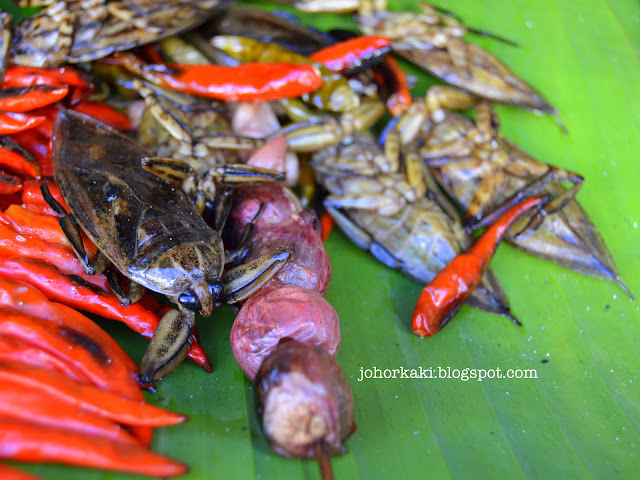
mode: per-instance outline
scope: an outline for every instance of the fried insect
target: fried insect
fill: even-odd
[[[438,78],[473,95],[493,102],[509,104],[539,112],[557,115],[557,111],[539,94],[512,72],[494,56],[479,46],[467,42],[461,38],[468,32],[505,40],[485,32],[467,28],[449,12],[444,12],[425,3],[420,4],[420,13],[388,10],[388,2],[384,0],[356,0],[345,2],[314,0],[285,1],[292,4],[300,10],[310,12],[335,11],[346,13],[357,11],[357,20],[361,30],[366,35],[382,35],[391,38],[393,51]]]
[[[434,125],[424,125],[418,136],[420,144],[419,154],[444,190],[467,211],[467,225],[474,228],[485,225],[520,198],[524,192],[549,195],[553,200],[542,209],[525,214],[509,231],[506,237],[508,242],[527,252],[567,267],[580,273],[602,279],[615,281],[629,294],[628,290],[620,278],[615,264],[599,232],[582,208],[574,198],[583,181],[581,176],[573,172],[538,161],[499,134],[496,115],[488,104],[480,104],[476,123],[462,115],[447,111],[442,121]],[[574,185],[568,189],[560,182],[569,182]],[[528,230],[516,237],[514,233]]]
[[[144,287],[168,296],[178,307],[179,311],[172,310],[163,317],[142,361],[140,378],[148,383],[170,372],[186,357],[192,338],[191,329],[198,311],[207,318],[220,303],[234,303],[245,298],[262,285],[289,257],[284,248],[258,260],[232,269],[222,275],[225,262],[224,248],[218,231],[209,228],[186,197],[177,189],[142,168],[140,164],[148,155],[142,147],[118,132],[83,115],[69,111],[62,111],[55,123],[53,160],[54,172],[63,198],[72,213],[68,214],[50,197],[51,206],[61,215],[60,223],[87,272],[104,269],[107,263],[94,260],[90,264],[79,235],[78,224],[112,264],[131,281],[128,293],[124,293],[116,280],[112,278],[111,286],[114,292],[119,292],[124,302],[136,301]]]
[[[423,171],[415,151],[405,155],[404,171],[399,170],[399,157],[389,159],[390,152],[385,153],[370,136],[355,135],[352,142],[326,148],[314,154],[313,163],[319,182],[331,192],[324,204],[337,224],[356,245],[371,252],[377,259],[389,267],[398,269],[420,283],[427,283],[461,251],[470,244],[470,238],[464,231],[455,211],[433,185],[433,180]],[[502,287],[489,269],[478,287],[469,297],[469,305],[488,312],[506,316],[519,323],[511,314]],[[406,178],[415,178],[419,195]]]
[[[160,40],[195,27],[204,21],[215,12],[215,8],[231,3],[225,0],[172,0],[160,2],[149,0],[92,0],[88,1],[64,0],[20,0],[19,6],[47,6],[30,18],[20,21],[13,29],[13,37],[9,50],[12,64],[42,67],[89,61],[104,57],[116,51],[121,51]]]
[[[191,198],[199,213],[212,210],[216,198],[229,198],[225,188],[241,184],[264,183],[284,180],[284,176],[279,172],[264,168],[254,167],[239,163],[238,152],[253,150],[263,144],[262,140],[234,135],[225,115],[224,106],[218,109],[210,104],[200,103],[193,97],[184,94],[164,96],[160,90],[153,90],[150,85],[135,81],[138,90],[145,100],[147,107],[144,112],[138,134],[140,142],[154,155],[161,157],[171,157],[171,161],[160,161],[152,159],[145,161],[144,168],[166,180],[179,182],[184,192]],[[218,226],[224,220],[220,219],[214,222]]]

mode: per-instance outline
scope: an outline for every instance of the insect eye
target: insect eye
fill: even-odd
[[[214,302],[217,302],[221,297],[223,293],[223,287],[222,280],[218,278],[209,284],[209,288],[211,296]]]
[[[196,295],[191,291],[186,291],[179,296],[178,301],[183,307],[189,310],[197,312],[201,309],[201,305],[200,301]]]

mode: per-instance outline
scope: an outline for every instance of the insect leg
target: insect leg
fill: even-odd
[[[233,251],[225,251],[225,263],[232,263],[241,260],[246,255],[249,246],[249,242],[253,236],[255,229],[255,223],[259,217],[265,204],[261,202],[258,211],[252,220],[247,224],[243,230],[237,249]]]
[[[193,337],[191,329],[195,319],[195,314],[186,310],[181,311],[171,310],[164,315],[157,327],[141,362],[140,371],[140,379],[143,384],[150,384],[174,370],[186,357],[189,351]]]
[[[122,305],[129,306],[141,299],[146,290],[143,286],[133,281],[130,281],[128,291],[125,293],[120,283],[115,270],[109,269],[106,274],[109,286]],[[107,258],[102,255],[102,258],[106,259]]]
[[[222,300],[224,303],[231,304],[244,300],[254,292],[260,288],[278,272],[288,259],[290,254],[286,248],[282,248],[268,253],[252,261],[241,265],[227,271],[222,277],[224,289]]]
[[[100,273],[96,268],[100,265],[93,265],[89,260],[87,251],[85,250],[79,227],[75,219],[71,214],[67,213],[63,206],[52,196],[46,183],[44,181],[41,185],[41,190],[45,201],[59,216],[58,221],[63,232],[67,237],[83,268],[88,275],[94,275]]]

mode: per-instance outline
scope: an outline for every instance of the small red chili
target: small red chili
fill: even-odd
[[[501,239],[513,222],[521,215],[534,207],[542,205],[548,200],[544,197],[533,197],[525,200],[506,211],[478,238],[468,250],[455,257],[423,290],[417,302],[412,318],[412,331],[421,337],[434,335],[457,313],[469,294],[478,284]]]

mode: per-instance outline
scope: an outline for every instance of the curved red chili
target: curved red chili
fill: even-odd
[[[125,115],[107,104],[92,102],[82,102],[72,108],[74,110],[96,119],[106,124],[115,129],[124,131],[131,130],[133,126],[129,118]]]
[[[321,214],[319,221],[321,229],[321,237],[323,242],[326,242],[334,226],[334,221],[330,214],[326,211]]]
[[[321,86],[322,81],[316,68],[310,64],[266,63],[249,63],[231,67],[227,67],[210,64],[194,65],[175,63],[164,65],[141,65],[139,59],[133,54],[126,52],[116,52],[111,59],[140,75],[167,88],[191,94],[230,101],[267,101],[298,96],[315,90]]]
[[[157,426],[165,426],[178,424],[187,420],[186,416],[148,404],[143,400],[133,400],[99,388],[91,384],[78,383],[56,372],[36,367],[10,362],[0,362],[0,385],[4,388],[36,390],[43,394],[52,396],[70,405],[126,425]]]
[[[0,214],[0,222],[10,225],[12,229],[18,233],[27,235],[44,241],[50,244],[56,244],[72,249],[67,237],[60,227],[57,216],[36,213],[29,210],[20,205],[15,204],[10,206],[5,210],[4,214]],[[82,233],[84,247],[91,259],[97,252],[97,247]]]
[[[0,416],[20,420],[39,425],[44,428],[58,428],[101,437],[125,443],[134,444],[139,441],[118,424],[95,415],[84,412],[79,409],[71,408],[65,403],[50,397],[45,398],[38,392],[27,390],[0,389]]]
[[[44,198],[41,191],[41,182],[30,180],[26,180],[24,183],[24,187],[22,193],[22,202],[25,203],[41,204],[46,205]],[[52,195],[68,212],[69,210],[63,200],[57,185],[53,180],[48,178],[44,180]]]
[[[381,56],[389,52],[391,40],[387,37],[381,36],[359,36],[335,44],[318,51],[308,56],[311,60],[322,64],[330,70],[337,72],[341,72],[359,68],[368,61]]]
[[[0,308],[0,315],[3,319],[0,323],[0,334],[20,339],[36,346],[59,358],[65,362],[73,366],[89,378],[93,384],[105,390],[138,400],[143,399],[138,386],[131,375],[129,369],[114,356],[96,340],[73,328],[63,324],[60,320],[45,320],[24,314],[13,312],[5,308]]]
[[[27,87],[19,87],[5,88],[0,91],[0,110],[23,113],[31,110],[49,105],[63,99],[69,93],[69,88],[65,86],[34,85]]]
[[[385,104],[392,115],[396,116],[404,114],[413,101],[410,90],[407,85],[406,75],[392,56],[386,56],[383,63],[373,67],[374,78],[380,92],[381,97],[386,99]]]
[[[172,476],[183,475],[189,471],[187,466],[151,451],[140,445],[115,441],[94,435],[53,428],[43,429],[41,426],[0,417],[0,457],[27,462],[62,462],[67,464],[134,473],[163,478]]]
[[[6,135],[9,134],[13,134],[33,128],[42,123],[46,120],[46,117],[40,116],[29,115],[22,113],[4,112],[0,112],[0,134]]]
[[[36,179],[40,179],[41,175],[41,168],[36,158],[30,151],[8,136],[0,136],[0,166],[3,166],[16,173],[29,176]]]
[[[13,175],[8,174],[0,170],[0,194],[4,195],[11,194],[18,192],[23,189],[23,184],[20,178]]]
[[[51,134],[40,128],[42,125],[13,134],[11,137],[22,146],[34,154],[40,166],[41,172],[43,176],[52,176],[53,172],[51,164]]]
[[[548,200],[544,197],[533,197],[525,200],[506,211],[478,238],[468,250],[455,257],[423,290],[417,302],[412,318],[412,331],[421,337],[434,335],[457,313],[469,294],[478,284],[501,239],[513,222],[521,215],[534,207],[542,205]]]
[[[59,320],[65,324],[99,341],[110,353],[114,355],[132,372],[137,372],[138,366],[123,349],[119,346],[117,342],[92,320],[72,308],[60,303],[52,302],[37,288],[27,283],[0,277],[0,306],[44,319]]]
[[[65,85],[78,88],[89,89],[92,87],[87,74],[68,66],[48,69],[43,68],[14,66],[7,69],[4,76],[3,88],[16,87],[27,87],[35,85]]]
[[[73,366],[65,362],[56,356],[18,338],[0,335],[0,361],[16,362],[57,372],[75,381],[82,383],[90,383],[90,380]]]

